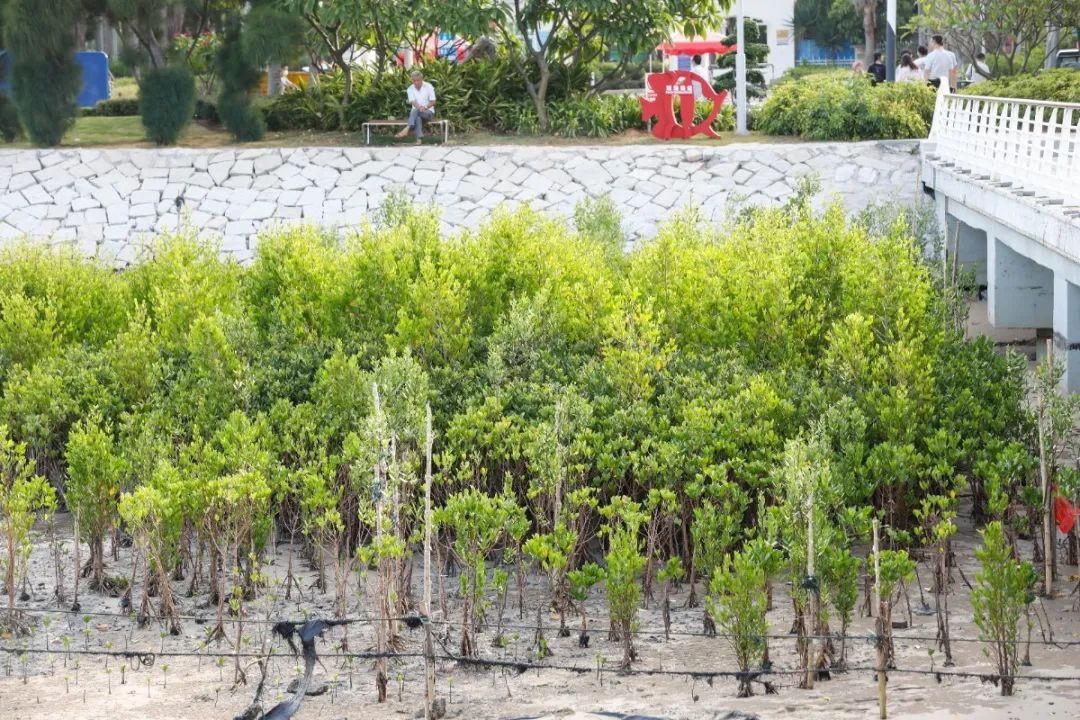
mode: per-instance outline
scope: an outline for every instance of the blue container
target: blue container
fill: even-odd
[[[99,102],[110,98],[110,83],[108,63],[108,58],[103,52],[77,52],[74,59],[82,68],[82,85],[76,101],[79,106],[85,108],[92,108]],[[6,51],[0,50],[0,93],[10,94],[10,90],[12,67],[12,58]]]

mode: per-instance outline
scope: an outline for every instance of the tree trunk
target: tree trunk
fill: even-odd
[[[861,0],[862,4],[863,15],[862,19],[865,45],[864,50],[864,63],[867,68],[873,63],[873,58],[876,46],[876,22],[877,0]]]

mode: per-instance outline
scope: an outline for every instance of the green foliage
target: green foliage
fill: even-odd
[[[10,436],[7,426],[0,424],[0,529],[5,553],[0,559],[0,565],[4,572],[4,587],[8,600],[8,610],[13,619],[15,608],[16,580],[31,551],[29,533],[35,519],[39,514],[53,511],[56,506],[56,498],[54,490],[44,477],[35,472],[33,462],[27,458],[25,444],[15,442]]]
[[[140,98],[115,98],[98,102],[92,112],[94,116],[105,117],[123,117],[136,116],[140,115]]]
[[[252,95],[258,86],[262,74],[260,69],[249,57],[245,50],[239,21],[234,19],[227,26],[223,35],[222,43],[216,57],[216,68],[221,80],[221,90],[217,103],[217,111],[227,130],[240,142],[255,141],[262,138],[266,130],[264,117],[252,106]]]
[[[174,145],[184,130],[191,122],[195,109],[195,87],[193,77],[186,68],[177,67],[151,68],[142,78],[139,91],[139,112],[150,139],[158,145]]]
[[[34,144],[43,147],[58,146],[73,122],[76,112],[76,98],[81,86],[81,69],[74,61],[76,45],[74,30],[81,11],[81,4],[75,0],[11,0],[4,8],[4,37],[6,48],[14,59],[12,71],[12,98],[21,124]]]
[[[605,528],[608,544],[605,572],[607,602],[612,625],[623,642],[624,651],[623,664],[627,666],[636,658],[631,637],[636,625],[637,613],[641,598],[641,589],[638,584],[639,577],[645,566],[646,559],[643,554],[639,532],[646,519],[640,505],[622,496],[612,498],[611,503],[600,511],[607,521]]]
[[[103,581],[103,540],[117,520],[117,502],[121,489],[120,484],[125,471],[125,461],[117,449],[109,427],[103,424],[99,417],[92,416],[75,426],[69,437],[65,457],[69,477],[65,494],[66,504],[78,519],[80,530],[90,546],[93,575],[92,584],[101,588]]]
[[[744,673],[748,672],[756,661],[760,660],[765,649],[768,626],[766,615],[768,603],[765,587],[766,572],[750,553],[740,552],[725,557],[709,583],[709,594],[706,598],[706,606],[735,655],[739,670]],[[740,678],[738,697],[747,697],[753,694],[750,681],[746,676]]]
[[[776,86],[763,106],[756,127],[770,135],[792,135],[811,140],[847,140],[921,138],[927,136],[932,118],[935,100],[933,91],[920,83],[887,83],[872,85],[868,77],[854,77],[847,71],[809,76],[797,82],[789,82]]]
[[[5,95],[0,95],[0,139],[7,143],[11,143],[23,131],[19,122],[17,109],[13,102]]]
[[[1027,99],[1032,100],[1072,103],[1080,103],[1080,74],[1075,69],[1065,68],[1058,68],[1038,71],[1034,73],[1005,76],[968,87],[962,93],[984,96]]]
[[[1000,522],[994,520],[981,531],[983,546],[975,551],[981,564],[971,596],[974,619],[982,638],[990,646],[986,653],[992,654],[997,666],[1002,695],[1011,695],[1019,662],[1020,631],[1018,625],[1025,608],[1034,599],[1033,588],[1038,579],[1034,569],[1029,562],[1017,562]]]

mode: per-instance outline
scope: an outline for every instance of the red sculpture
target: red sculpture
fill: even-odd
[[[719,136],[712,128],[712,124],[719,112],[727,96],[727,91],[716,92],[706,80],[698,74],[687,71],[669,71],[648,75],[646,84],[648,89],[646,95],[640,98],[643,121],[655,118],[651,133],[659,139],[686,138],[701,133],[714,138]],[[712,109],[704,122],[693,124],[696,97],[712,100]],[[674,102],[677,98],[679,106],[679,119],[675,117]]]

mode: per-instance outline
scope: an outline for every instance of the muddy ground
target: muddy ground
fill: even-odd
[[[4,655],[0,684],[0,718],[25,719],[232,718],[250,704],[260,672],[244,658],[249,683],[236,685],[231,643],[204,645],[205,633],[214,623],[185,619],[180,637],[169,636],[155,623],[141,629],[121,610],[120,598],[82,591],[80,613],[59,612],[53,593],[54,568],[47,540],[38,527],[31,561],[33,597],[22,604],[36,621],[31,637],[4,639],[3,647],[48,649],[50,654]],[[443,659],[437,665],[438,694],[448,700],[449,718],[589,718],[595,710],[670,718],[720,718],[733,709],[767,718],[877,718],[877,686],[872,670],[854,670],[818,683],[813,691],[798,689],[794,675],[772,676],[780,693],[737,700],[735,680],[719,677],[711,683],[680,674],[620,676],[613,668],[622,653],[619,644],[608,640],[602,589],[588,603],[595,621],[588,650],[578,647],[577,637],[557,638],[554,617],[545,612],[546,636],[555,654],[545,662],[578,670],[474,669]],[[890,718],[1063,718],[1076,715],[1080,681],[1018,680],[1016,696],[1002,699],[996,686],[974,679],[891,673],[888,688]],[[421,707],[424,690],[423,661],[416,657],[391,662],[388,702],[377,704],[372,662],[335,659],[344,631],[335,627],[318,646],[325,666],[316,668],[316,680],[334,686],[330,693],[305,699],[296,718],[412,718]],[[723,639],[702,637],[702,608],[685,609],[686,585],[673,599],[671,640],[664,639],[662,615],[656,602],[641,611],[635,670],[702,671],[735,669],[732,652]],[[315,575],[303,562],[296,563],[305,597],[284,601],[280,588],[247,605],[244,653],[262,653],[271,620],[332,616],[333,596],[309,589]],[[485,659],[531,660],[537,608],[549,604],[545,579],[529,577],[524,618],[520,620],[513,591],[507,607],[508,643],[502,650],[492,647],[493,630],[485,630],[478,641]],[[913,627],[895,632],[898,668],[921,670],[942,669],[942,653],[928,654],[937,625],[933,615],[920,615],[921,599],[915,583],[909,591]],[[1076,569],[1063,565],[1057,598],[1044,602],[1056,641],[1080,641],[1080,618],[1072,591]],[[1029,675],[1080,676],[1079,647],[1043,645],[1038,626],[1034,628]],[[264,692],[264,707],[289,697],[285,690],[300,668],[285,644],[277,638]],[[949,594],[954,638],[977,638],[966,587],[957,571]],[[979,642],[954,642],[955,671],[992,674],[993,667]],[[954,550],[966,577],[974,581],[976,534],[963,518]],[[793,622],[786,586],[778,586],[769,631],[784,636]],[[771,641],[771,656],[777,670],[796,668],[795,642],[786,636]],[[136,658],[67,655],[66,649],[155,652],[154,665],[142,668]],[[870,641],[857,638],[847,648],[851,667],[870,668],[876,658]],[[186,583],[176,583],[184,616],[214,617],[205,597],[183,598]],[[355,652],[374,648],[371,625],[348,625],[348,647]],[[288,545],[280,544],[266,568],[278,584],[284,578]],[[403,653],[422,651],[423,631],[403,629]],[[130,550],[121,549],[119,562],[109,561],[112,573],[130,574]],[[857,617],[850,634],[865,637],[872,633],[873,619]],[[456,578],[447,578],[451,620],[457,622]],[[349,616],[363,616],[369,612],[353,591]],[[931,572],[922,564],[919,571],[928,605]],[[457,652],[457,629],[451,627],[445,648]],[[62,536],[70,538],[69,517],[59,518]],[[72,565],[68,560],[65,580],[70,603]],[[893,619],[908,619],[902,603]],[[606,658],[605,672],[596,672],[599,657]],[[201,653],[201,657],[168,656],[173,653]],[[233,638],[237,627],[230,621],[226,627]],[[419,593],[420,568],[413,577]]]
[[[25,647],[48,652],[0,656],[0,719],[80,718],[110,720],[182,718],[229,719],[250,704],[260,675],[251,658],[242,659],[249,683],[236,684],[232,643],[204,645],[214,615],[206,597],[184,598],[185,583],[176,583],[181,614],[186,615],[180,637],[170,636],[156,623],[140,629],[121,607],[120,598],[82,591],[80,613],[61,612],[70,607],[72,563],[70,517],[60,515],[68,601],[59,607],[54,594],[54,566],[43,528],[36,528],[31,565],[31,599],[21,604],[36,621],[30,638],[5,638],[0,647],[16,650]],[[451,718],[599,718],[598,712],[718,720],[733,710],[768,718],[817,719],[878,718],[877,685],[873,671],[856,669],[819,682],[814,690],[800,690],[793,674],[770,677],[780,693],[737,700],[733,678],[696,679],[679,671],[704,672],[735,669],[733,654],[724,640],[701,636],[703,608],[686,608],[687,587],[673,597],[672,638],[665,640],[661,612],[656,602],[640,612],[636,670],[663,670],[674,674],[620,675],[614,669],[622,648],[608,639],[602,588],[595,591],[587,606],[594,621],[589,649],[579,648],[576,636],[557,638],[554,616],[544,611],[545,635],[555,654],[544,662],[574,669],[515,670],[499,668],[479,670],[444,659],[437,663],[437,687]],[[888,684],[889,717],[918,719],[967,718],[986,720],[1065,718],[1077,715],[1080,680],[1018,680],[1015,697],[1001,698],[998,688],[979,679],[892,672]],[[348,647],[356,653],[374,649],[372,626],[357,624],[331,630],[318,646],[324,665],[316,668],[316,681],[334,689],[304,701],[296,718],[398,719],[415,717],[424,703],[423,660],[412,657],[391,662],[388,701],[377,704],[372,662],[337,658],[346,630]],[[288,545],[280,544],[265,567],[277,588],[247,606],[242,651],[255,655],[273,647],[263,700],[264,708],[289,697],[285,690],[301,668],[280,639],[269,640],[270,621],[332,616],[333,594],[310,590],[315,575],[304,563],[296,562],[303,598],[282,599]],[[955,668],[942,668],[943,656],[934,641],[936,618],[919,612],[922,602],[916,582],[909,590],[912,626],[895,632],[897,666],[902,669],[993,674],[993,666],[977,639],[967,588],[957,570],[949,597]],[[1056,598],[1040,602],[1051,628],[1034,627],[1030,667],[1021,669],[1026,676],[1080,677],[1080,645],[1056,646],[1039,642],[1051,629],[1056,642],[1080,642],[1080,617],[1073,592],[1077,568],[1062,565]],[[478,640],[484,659],[532,661],[537,608],[550,605],[545,579],[530,576],[522,619],[513,590],[506,611],[506,648],[492,647],[493,629],[486,629]],[[797,665],[794,640],[787,636],[793,618],[786,587],[779,585],[769,617],[773,668],[792,671]],[[998,343],[1035,355],[1034,331],[996,331],[985,323],[985,303],[972,303],[968,332],[990,334]],[[872,618],[856,617],[847,657],[852,668],[870,668],[875,662]],[[969,580],[975,581],[977,534],[963,516],[955,546],[957,562]],[[153,665],[145,668],[134,658],[66,654],[66,650],[154,652]],[[402,653],[421,653],[424,631],[402,629]],[[120,561],[109,561],[112,574],[131,574],[130,550],[120,549]],[[454,592],[457,578],[446,578],[452,624],[460,619]],[[370,615],[367,604],[351,591],[350,617]],[[932,607],[929,568],[919,565],[926,602]],[[452,625],[444,646],[457,653],[458,634]],[[908,619],[906,607],[897,607],[893,619]],[[422,572],[413,573],[417,597]],[[225,628],[234,639],[237,627],[230,621]],[[198,653],[198,657],[172,656],[167,653]],[[598,659],[605,659],[605,671],[597,673]]]

